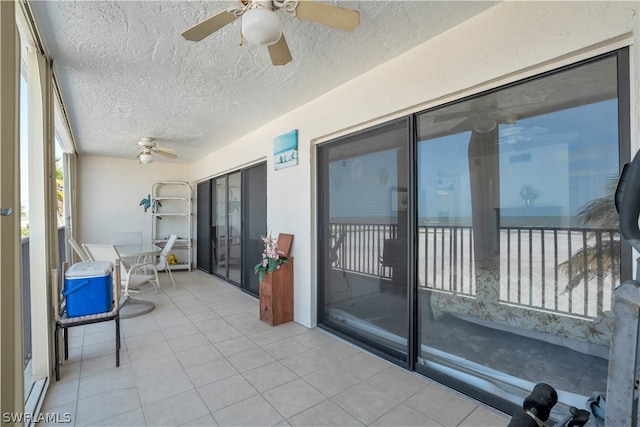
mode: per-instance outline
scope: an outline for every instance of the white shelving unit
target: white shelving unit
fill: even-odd
[[[192,189],[188,182],[170,181],[157,182],[153,185],[151,202],[153,207],[152,218],[152,242],[159,246],[163,246],[171,234],[176,234],[178,238],[171,251],[178,258],[178,263],[170,266],[171,270],[191,270],[192,250]]]

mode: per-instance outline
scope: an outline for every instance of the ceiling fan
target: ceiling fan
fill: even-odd
[[[328,4],[307,0],[240,0],[242,7],[233,7],[223,10],[181,33],[184,38],[191,41],[200,41],[215,32],[239,18],[242,17],[241,35],[252,43],[267,46],[273,65],[284,65],[290,62],[292,58],[282,30],[282,22],[275,12],[281,10],[293,16],[345,31],[352,31],[359,25],[360,16],[358,11]]]
[[[495,99],[491,100],[481,98],[472,101],[470,109],[466,110],[440,114],[434,118],[434,123],[449,121],[458,121],[453,128],[454,131],[463,131],[472,129],[480,133],[487,133],[495,129],[498,124],[506,124],[513,125],[520,117],[516,114],[503,113],[503,110],[499,108]]]
[[[138,152],[137,157],[142,164],[150,164],[153,160],[153,153],[157,154],[174,159],[178,157],[175,153],[174,155],[175,149],[167,147],[157,147],[155,141],[154,143],[153,138],[147,137],[143,137],[138,143]]]

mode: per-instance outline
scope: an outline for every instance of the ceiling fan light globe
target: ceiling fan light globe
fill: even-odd
[[[492,131],[496,128],[497,124],[496,120],[490,119],[479,119],[475,121],[474,126],[474,130],[480,133],[488,133]]]
[[[140,162],[145,165],[150,163],[153,162],[153,156],[150,154],[146,153],[142,153],[139,157]]]
[[[280,38],[282,34],[282,22],[275,12],[264,8],[255,8],[246,11],[242,17],[242,33],[245,39],[254,44],[263,45],[271,45],[277,42]]]

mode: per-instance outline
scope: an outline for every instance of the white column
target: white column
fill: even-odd
[[[19,145],[19,46],[20,42],[15,21],[15,3],[11,1],[0,1],[0,89],[0,208],[14,210],[10,216],[0,216],[0,415],[7,413],[17,414],[24,411],[24,387],[22,307],[20,240]]]
[[[50,283],[51,269],[57,267],[57,238],[55,176],[55,149],[52,92],[51,67],[46,58],[38,52],[31,50],[28,53],[28,73],[27,77],[28,97],[29,148],[29,206],[30,228],[30,271],[33,355],[32,360],[33,377],[34,381],[48,377],[51,370],[51,344],[50,305],[52,284]]]

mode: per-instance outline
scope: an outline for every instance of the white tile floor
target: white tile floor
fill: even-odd
[[[234,287],[200,271],[175,273],[177,290],[173,289],[163,274],[161,292],[145,291],[143,298],[156,302],[156,309],[146,315],[122,321],[121,365],[116,369],[114,350],[114,321],[70,329],[70,359],[62,366],[60,382],[53,380],[42,408],[44,414],[57,414],[60,421],[69,413],[71,425],[140,426],[289,426],[507,426],[509,417],[416,374],[402,369],[318,329],[308,329],[293,322],[275,327],[259,322],[259,302]]]

